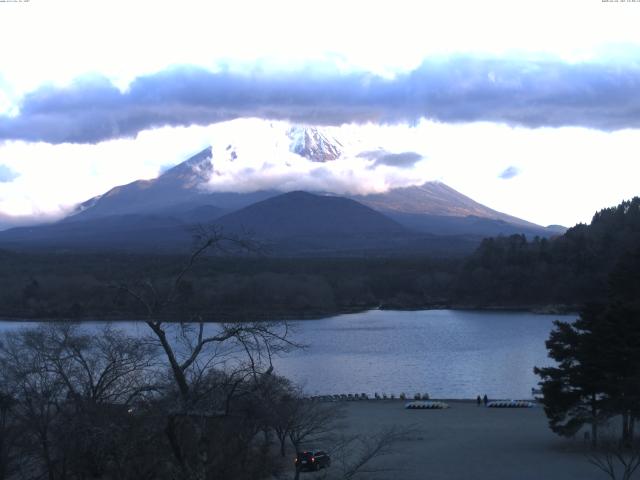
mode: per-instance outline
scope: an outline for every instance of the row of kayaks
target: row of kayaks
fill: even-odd
[[[499,400],[486,403],[486,407],[491,408],[532,408],[536,406],[533,402],[516,400]],[[405,409],[445,409],[450,407],[447,403],[439,401],[412,401],[405,404]]]
[[[529,401],[511,400],[500,400],[488,402],[486,406],[489,408],[531,408],[536,407],[534,403]]]
[[[447,403],[438,401],[414,401],[406,404],[405,407],[407,409],[445,409],[450,407]]]

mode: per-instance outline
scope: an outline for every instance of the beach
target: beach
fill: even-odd
[[[373,435],[381,429],[393,427],[417,429],[409,437],[396,445],[392,454],[377,459],[368,466],[386,471],[363,474],[355,478],[371,479],[434,480],[476,480],[480,479],[503,480],[565,480],[569,479],[592,480],[608,478],[588,462],[585,455],[589,450],[581,434],[574,439],[561,438],[549,430],[543,408],[486,408],[470,401],[447,401],[451,408],[440,410],[410,410],[404,408],[406,402],[398,400],[345,401],[343,434]],[[339,462],[335,461],[331,468],[318,473],[306,473],[300,478],[339,478]],[[330,449],[331,444],[320,447]]]

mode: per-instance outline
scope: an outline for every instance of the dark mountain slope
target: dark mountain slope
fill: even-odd
[[[273,190],[250,192],[210,192],[207,185],[213,171],[212,149],[208,148],[152,180],[139,180],[126,185],[115,187],[106,193],[83,202],[65,221],[76,221],[115,215],[132,214],[153,214],[174,216],[188,219],[190,211],[205,206],[221,209],[216,216],[231,212],[283,193]],[[420,186],[393,189],[381,194],[351,196],[350,198],[383,214],[409,229],[431,234],[487,236],[501,234],[523,233],[529,236],[548,236],[562,233],[562,229],[547,229],[521,219],[490,209],[440,182],[428,182]],[[326,137],[310,134],[308,129],[292,129],[295,134],[294,147],[322,148],[323,155],[339,162],[327,148],[333,145]]]
[[[456,255],[468,253],[478,244],[480,238],[454,237],[438,237],[417,233],[409,230],[378,212],[352,200],[340,197],[312,194],[304,192],[290,192],[255,204],[220,218],[216,223],[231,232],[250,232],[259,240],[266,242],[270,251],[277,255],[347,255],[351,256],[388,255],[394,256],[415,254]]]
[[[104,194],[88,200],[79,205],[75,213],[68,217],[66,221],[75,221],[108,216],[130,214],[138,214],[159,211],[182,204],[192,208],[196,206],[210,203],[201,201],[202,193],[199,186],[208,180],[213,170],[211,159],[211,148],[209,147],[154,179],[150,180],[138,180],[129,184],[115,187]],[[198,201],[194,202],[197,197]]]
[[[98,218],[31,227],[15,228],[0,233],[0,246],[17,250],[90,251],[122,251],[142,253],[184,253],[192,246],[192,231],[196,224],[216,225],[228,233],[249,235],[266,246],[271,254],[281,256],[353,256],[384,255],[399,256],[416,254],[443,255],[457,255],[469,253],[478,245],[480,239],[476,237],[441,237],[415,233],[377,212],[352,200],[339,197],[314,195],[304,192],[292,192],[268,199],[219,218],[221,210],[210,206],[197,207],[174,216],[151,214],[115,215]]]
[[[154,215],[116,215],[103,218],[72,222],[67,222],[31,227],[20,227],[0,232],[0,243],[3,247],[18,250],[73,250],[80,251],[115,250],[137,252],[160,253],[172,251],[185,252],[192,243],[191,225],[174,218]]]
[[[254,204],[218,219],[217,223],[227,229],[234,230],[248,229],[265,238],[280,239],[288,237],[317,235],[326,236],[351,236],[408,234],[407,229],[381,214],[352,200],[340,197],[316,195],[300,191],[280,195]]]

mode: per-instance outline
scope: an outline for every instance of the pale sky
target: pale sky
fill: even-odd
[[[640,2],[604,2],[600,0],[419,2],[413,1],[273,1],[265,2],[32,0],[0,3],[0,220],[11,223],[13,216],[57,217],[75,204],[119,184],[156,176],[162,168],[182,161],[206,145],[262,131],[259,120],[225,122],[243,117],[331,126],[339,137],[367,148],[380,147],[391,152],[418,152],[424,159],[411,167],[370,169],[352,159],[331,167],[338,191],[344,178],[355,179],[371,190],[437,179],[494,209],[544,225],[588,222],[595,211],[639,194],[640,167]],[[271,168],[261,181],[284,182],[282,171]],[[305,166],[296,166],[286,177],[289,186],[293,174],[305,176]]]

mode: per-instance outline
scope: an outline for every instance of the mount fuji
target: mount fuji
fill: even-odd
[[[440,182],[425,182],[418,185],[390,188],[383,192],[350,191],[343,186],[337,194],[330,189],[332,180],[340,186],[341,178],[325,180],[333,168],[338,171],[346,165],[364,164],[363,175],[368,175],[375,163],[362,157],[359,142],[339,139],[330,131],[314,127],[271,124],[261,135],[247,139],[240,135],[223,138],[151,180],[139,180],[113,188],[81,203],[65,218],[53,224],[14,228],[0,233],[0,246],[16,248],[40,248],[110,250],[178,251],[186,249],[190,243],[190,228],[196,224],[216,224],[229,231],[251,231],[260,239],[272,244],[275,252],[285,254],[320,254],[327,255],[358,252],[403,253],[460,253],[472,250],[484,236],[519,233],[546,236],[562,233],[561,229],[546,228],[486,207]],[[386,153],[380,150],[375,159]]]

